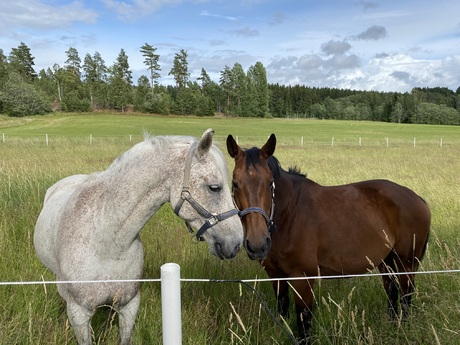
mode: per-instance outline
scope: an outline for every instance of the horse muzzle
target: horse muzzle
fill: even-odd
[[[252,242],[247,239],[244,241],[244,245],[248,256],[251,260],[262,260],[266,258],[271,248],[272,241],[270,236],[266,236],[266,237],[262,239],[261,243],[256,245],[256,244]]]

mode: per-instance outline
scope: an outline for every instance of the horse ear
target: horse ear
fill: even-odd
[[[210,128],[204,132],[204,133],[199,141],[197,148],[197,153],[199,158],[201,159],[205,157],[209,151],[212,145],[213,140],[214,130]]]
[[[228,135],[226,142],[227,146],[227,150],[229,154],[232,158],[236,158],[242,151],[241,149],[236,142],[232,135]]]
[[[274,152],[276,147],[276,136],[273,134],[271,134],[269,138],[262,148],[261,147],[260,154],[261,158],[266,159],[273,155]]]

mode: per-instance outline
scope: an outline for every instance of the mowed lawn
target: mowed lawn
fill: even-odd
[[[460,185],[460,127],[338,121],[158,116],[94,113],[90,114],[59,114],[15,119],[0,115],[0,282],[53,280],[53,276],[36,258],[33,246],[33,227],[41,207],[46,189],[59,179],[72,174],[87,173],[104,169],[121,153],[142,139],[143,131],[156,135],[190,135],[198,137],[209,127],[214,128],[216,142],[227,157],[230,172],[234,166],[225,149],[225,139],[229,133],[237,137],[242,147],[262,146],[271,133],[276,133],[278,144],[275,154],[285,169],[294,164],[319,184],[331,185],[376,178],[389,179],[413,189],[427,201],[432,211],[432,232],[426,256],[421,265],[421,271],[460,270]],[[386,314],[386,299],[379,276],[341,280],[324,280],[314,288],[316,300],[312,344],[460,344],[460,273],[454,271],[419,275],[412,314],[406,323],[390,323]],[[290,339],[273,320],[252,291],[237,283],[183,282],[182,290],[183,344],[288,344]],[[221,261],[209,254],[206,244],[193,244],[182,221],[166,206],[148,222],[141,234],[145,250],[144,278],[158,278],[161,265],[166,262],[178,262],[183,278],[240,279],[266,278],[265,272],[242,251],[233,261]],[[64,304],[53,285],[6,285],[0,285],[1,320],[0,327],[0,344],[75,344],[75,339],[67,321]],[[134,334],[134,344],[161,344],[161,321],[160,284],[144,282],[141,293],[142,300]],[[117,337],[117,319],[105,310],[99,310],[93,322],[95,344],[115,344]],[[276,304],[270,283],[258,282],[252,284],[274,311]],[[283,325],[296,329],[294,309]]]
[[[200,136],[206,128],[212,127],[215,131],[217,138],[224,138],[229,134],[237,135],[249,142],[253,140],[255,144],[272,133],[288,142],[300,144],[302,136],[305,143],[323,143],[329,145],[334,137],[334,143],[358,144],[361,137],[361,145],[376,144],[386,145],[388,137],[389,145],[402,142],[412,144],[415,137],[419,143],[431,141],[438,144],[442,138],[444,144],[450,144],[460,141],[459,127],[451,126],[421,125],[413,125],[362,121],[353,121],[281,119],[269,119],[226,117],[199,117],[177,116],[127,115],[101,113],[81,114],[59,114],[23,118],[11,118],[0,115],[0,134],[4,133],[6,137],[33,138],[43,138],[47,133],[50,138],[64,137],[87,138],[91,135],[95,138],[102,137],[142,137],[142,133],[146,131],[155,135],[187,135]]]

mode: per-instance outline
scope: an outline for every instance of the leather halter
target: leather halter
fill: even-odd
[[[245,209],[238,212],[238,215],[242,218],[246,215],[250,213],[258,213],[262,215],[265,219],[267,224],[267,226],[269,233],[271,233],[276,230],[276,226],[273,221],[274,212],[275,208],[275,204],[274,200],[275,196],[275,183],[273,180],[270,186],[272,197],[271,196],[271,201],[270,216],[268,216],[264,209],[263,209],[259,207],[249,207]],[[233,190],[232,193],[232,197],[235,207],[238,208],[234,199],[233,194]]]
[[[203,241],[202,236],[209,228],[226,219],[239,214],[238,210],[235,208],[219,214],[209,212],[192,197],[189,188],[189,181],[191,169],[191,164],[194,153],[195,153],[198,142],[194,142],[191,146],[188,152],[185,165],[183,185],[180,199],[174,209],[174,213],[179,216],[180,209],[183,205],[184,201],[186,201],[202,216],[206,218],[205,222],[197,232],[195,237],[199,241]],[[194,232],[190,224],[186,222],[187,227],[190,233]]]

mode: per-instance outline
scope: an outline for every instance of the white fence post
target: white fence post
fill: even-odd
[[[5,133],[2,133],[2,142],[5,143]]]
[[[180,266],[175,263],[167,263],[161,266],[161,286],[162,308],[162,321],[163,341],[163,345],[182,345],[182,339],[181,308],[180,277]]]
[[[45,136],[45,140],[47,147],[49,143],[48,135],[47,133]]]

